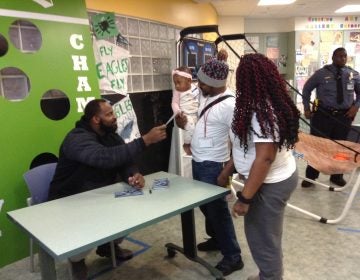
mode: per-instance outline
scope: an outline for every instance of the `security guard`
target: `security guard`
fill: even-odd
[[[336,140],[346,140],[353,120],[360,107],[360,78],[359,73],[350,67],[346,66],[347,58],[347,51],[343,48],[337,48],[333,53],[332,59],[333,63],[325,66],[314,73],[306,82],[303,89],[302,95],[305,117],[311,120],[310,134]],[[339,186],[343,186],[347,183],[343,178],[343,174],[333,174],[330,178],[331,182]],[[314,180],[319,177],[319,171],[308,165],[306,169],[306,178]],[[316,98],[313,104],[312,112],[310,109],[310,101],[311,93],[316,87]],[[301,185],[305,188],[313,186],[314,184],[304,180]],[[354,91],[357,96],[354,101]]]

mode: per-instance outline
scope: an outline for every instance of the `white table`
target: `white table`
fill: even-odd
[[[118,198],[114,198],[114,192],[122,190],[127,184],[119,183],[71,196],[33,206],[7,212],[8,217],[23,229],[35,240],[39,243],[39,250],[42,279],[51,280],[56,279],[55,260],[63,260],[80,253],[116,239],[135,231],[176,215],[181,214],[183,241],[183,248],[170,243],[166,244],[169,256],[173,257],[176,251],[182,252],[189,259],[203,265],[213,274],[216,279],[222,279],[222,273],[197,256],[195,234],[194,215],[193,208],[222,197],[229,193],[230,190],[164,172],[159,172],[145,176],[146,183],[144,190],[144,195]],[[155,178],[166,178],[170,179],[170,187],[166,190],[153,190],[151,194],[149,188]]]

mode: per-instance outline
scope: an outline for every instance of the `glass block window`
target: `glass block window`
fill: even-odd
[[[129,17],[121,15],[116,15],[116,24],[120,33],[130,44],[121,46],[130,51],[130,57],[128,81],[128,93],[137,92],[147,92],[161,90],[170,90],[172,87],[171,80],[171,64],[172,58],[176,53],[176,40],[179,38],[180,28],[171,25]],[[92,11],[88,13],[90,20],[93,15],[101,12]],[[116,37],[108,39],[116,43]],[[103,95],[110,92],[102,92]]]

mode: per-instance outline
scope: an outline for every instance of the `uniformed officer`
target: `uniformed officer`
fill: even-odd
[[[305,117],[311,120],[310,134],[336,140],[346,140],[353,120],[360,107],[360,78],[359,73],[350,67],[346,66],[347,58],[347,53],[345,48],[337,48],[333,53],[332,59],[333,63],[325,66],[314,73],[306,82],[303,89],[302,95]],[[330,178],[331,182],[339,186],[343,186],[347,183],[343,178],[343,174],[333,174]],[[306,169],[306,178],[314,180],[319,177],[319,171],[308,165]],[[316,87],[316,98],[314,101],[312,111],[310,108],[310,101],[311,93]],[[304,180],[301,185],[306,188],[315,185],[310,182]],[[354,101],[354,91],[357,96]]]

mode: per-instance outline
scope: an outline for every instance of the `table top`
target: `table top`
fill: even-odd
[[[229,193],[229,189],[227,189],[164,172],[158,172],[144,177],[146,181],[143,195],[115,198],[114,193],[122,190],[128,185],[124,183],[118,183],[67,197],[8,212],[8,217],[21,227],[32,237],[37,240],[42,248],[56,260],[62,260],[128,234],[132,232],[194,208],[198,206],[224,196]],[[149,191],[154,179],[168,178],[170,182],[169,189]]]

